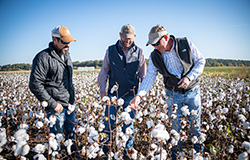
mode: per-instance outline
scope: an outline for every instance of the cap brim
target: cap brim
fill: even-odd
[[[69,43],[69,42],[76,41],[73,37],[69,36],[71,37],[65,37],[61,38],[62,40]]]
[[[148,45],[157,43],[158,41],[161,37],[155,39],[151,39],[147,42],[146,46],[148,46]]]
[[[134,38],[135,37],[134,34],[123,34],[122,37],[122,38],[126,39],[124,38]]]

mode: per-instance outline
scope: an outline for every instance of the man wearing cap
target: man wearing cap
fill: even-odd
[[[102,97],[107,96],[111,97],[118,96],[117,98],[122,98],[124,101],[123,110],[125,110],[129,103],[137,92],[140,81],[144,78],[145,74],[146,67],[143,50],[137,46],[134,42],[134,38],[136,37],[135,30],[133,26],[128,23],[121,28],[120,36],[120,40],[117,41],[116,44],[109,46],[106,52],[101,70],[98,77],[98,82],[100,89],[100,96]],[[115,120],[116,114],[119,108],[116,106],[111,105],[109,108],[107,105],[105,112],[105,116],[108,117],[110,116],[115,118],[110,118],[111,128],[112,131]],[[105,127],[104,132],[110,136],[109,120],[104,121]],[[130,137],[126,144],[126,149],[131,149],[133,145],[133,139],[134,138]],[[126,128],[129,127],[133,128],[133,124],[132,123],[128,124],[123,124],[123,132],[125,133]],[[135,115],[135,111],[133,109],[130,113],[131,118],[134,119]],[[118,90],[113,92],[112,87],[118,84]],[[103,150],[107,153],[109,149],[107,146],[103,146]],[[106,84],[108,78],[108,91],[106,91]]]
[[[69,114],[67,113],[68,107],[74,104],[74,89],[72,81],[73,66],[72,61],[69,54],[69,50],[70,42],[76,41],[71,35],[69,29],[63,26],[56,26],[52,31],[52,42],[49,43],[49,47],[43,50],[37,54],[33,60],[32,68],[31,72],[30,77],[29,87],[31,91],[36,97],[40,102],[47,102],[48,105],[45,109],[48,119],[53,115],[56,117],[56,124],[50,127],[50,133],[55,133],[53,134],[62,133],[64,129],[65,139],[75,139],[75,134],[73,130],[75,123],[75,113],[74,111]]]
[[[190,112],[193,110],[197,110],[197,115],[189,115],[188,118],[192,125],[191,130],[192,136],[199,136],[199,126],[200,122],[201,110],[200,89],[198,76],[202,73],[204,68],[205,62],[204,58],[199,51],[192,42],[184,38],[176,38],[172,35],[169,35],[164,27],[160,25],[152,27],[149,34],[149,39],[146,45],[150,44],[155,48],[149,57],[149,61],[147,70],[147,74],[140,86],[138,93],[135,97],[130,104],[132,109],[136,109],[142,98],[144,96],[148,93],[154,82],[158,73],[158,72],[163,75],[164,83],[166,90],[166,96],[168,97],[165,102],[169,105],[168,114],[169,118],[172,113],[172,108],[173,104],[178,104],[177,113],[177,118],[171,121],[172,124],[171,129],[176,130],[178,133],[180,130],[180,118],[182,114],[180,109],[185,105],[187,105]],[[172,147],[172,159],[176,159],[177,154],[177,150],[181,150],[181,143],[180,141],[178,147]],[[194,147],[197,152],[202,152],[204,147],[196,143]],[[194,125],[195,122],[199,125]]]

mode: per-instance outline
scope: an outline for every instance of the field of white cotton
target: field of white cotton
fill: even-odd
[[[99,95],[99,88],[97,82],[98,72],[75,72],[73,78],[75,90],[75,105],[68,109],[71,111],[75,110],[77,122],[75,129],[77,137],[74,143],[71,139],[65,141],[62,134],[49,134],[48,127],[55,125],[55,117],[52,116],[47,118],[45,112],[46,102],[39,102],[28,89],[29,73],[0,73],[0,159],[37,159],[41,160],[48,159],[58,159],[63,158],[68,154],[72,154],[71,147],[73,143],[77,144],[76,151],[80,155],[75,159],[124,159],[125,145],[129,135],[134,135],[134,148],[128,151],[128,156],[132,159],[170,159],[171,155],[171,147],[176,146],[178,141],[182,141],[183,145],[183,150],[179,153],[180,159],[202,159],[206,160],[211,159],[232,159],[247,160],[250,156],[250,79],[233,78],[228,76],[209,75],[201,74],[201,97],[202,105],[201,132],[199,137],[191,136],[190,130],[191,124],[188,120],[187,115],[192,114],[197,114],[195,110],[190,111],[186,105],[181,109],[183,117],[168,117],[167,113],[168,107],[165,102],[165,90],[162,81],[162,77],[158,76],[154,85],[136,112],[136,116],[134,120],[130,118],[128,109],[123,112],[120,108],[117,116],[110,115],[110,118],[114,118],[116,122],[111,138],[112,146],[108,155],[103,154],[101,140],[108,137],[102,132],[104,128],[103,122],[108,119],[104,114],[105,107],[112,103],[118,106],[123,105],[123,100],[115,97],[110,99],[106,97],[101,99]],[[182,130],[178,133],[170,128],[171,118],[181,118],[181,126]],[[125,134],[121,130],[123,123],[127,123],[134,122],[134,130],[128,129]],[[193,147],[194,142],[204,145],[204,153],[196,153]],[[61,153],[56,151],[60,145]]]

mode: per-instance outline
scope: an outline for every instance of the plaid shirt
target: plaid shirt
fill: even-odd
[[[169,52],[165,51],[166,52],[162,53],[163,59],[167,69],[170,73],[176,76],[180,79],[181,79],[181,75],[183,71],[183,67],[179,60],[177,56],[174,48],[175,44],[175,41],[170,51]],[[197,78],[203,71],[205,64],[205,59],[201,54],[199,51],[192,42],[188,40],[189,45],[191,50],[192,60],[193,58],[194,65],[192,69],[188,75],[187,73],[187,76],[191,81]],[[153,85],[158,74],[157,68],[154,65],[150,55],[148,65],[146,77],[143,80],[138,92],[138,95],[143,96],[145,96],[149,91]]]

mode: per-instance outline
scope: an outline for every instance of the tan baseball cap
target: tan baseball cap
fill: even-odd
[[[123,39],[124,37],[124,39],[127,38],[134,38],[135,36],[135,30],[133,26],[129,24],[126,24],[128,25],[124,25],[121,29],[121,34]]]
[[[60,38],[62,40],[66,42],[69,42],[76,41],[71,35],[69,29],[64,26],[58,26],[54,28],[51,33],[52,33],[52,37]]]
[[[148,37],[149,39],[146,45],[147,46],[150,44],[154,44],[158,42],[159,39],[163,36],[168,34],[165,28],[159,24],[153,27],[152,28],[149,33]]]

